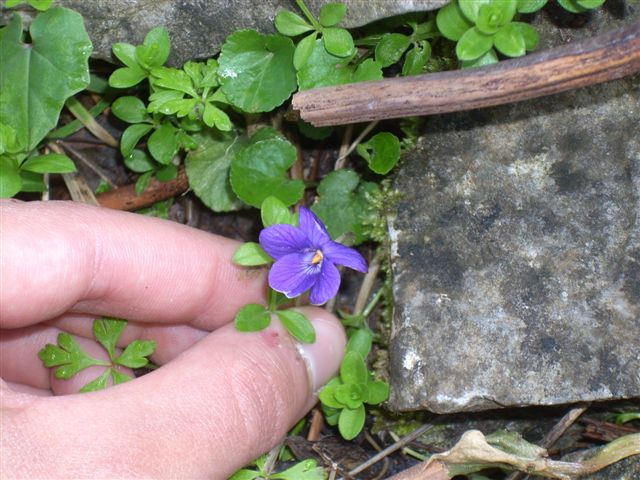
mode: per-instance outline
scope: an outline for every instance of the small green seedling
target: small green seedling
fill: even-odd
[[[268,455],[263,455],[254,462],[256,470],[244,468],[232,475],[229,480],[252,480],[256,479],[273,480],[325,480],[327,475],[323,468],[318,465],[316,460],[310,459],[303,460],[291,467],[283,471],[275,473],[270,473],[266,467]]]
[[[106,367],[104,373],[81,388],[80,392],[86,392],[104,389],[109,386],[109,379],[114,386],[134,378],[119,371],[118,366],[130,368],[142,368],[149,364],[148,358],[155,350],[157,342],[150,340],[136,340],[130,343],[121,353],[117,354],[116,347],[118,341],[127,324],[125,320],[104,317],[93,321],[93,333],[95,338],[104,348],[108,353],[109,361],[99,360],[92,357],[85,352],[70,334],[62,332],[58,335],[57,345],[49,344],[39,351],[38,355],[46,368],[55,368],[55,378],[67,380],[71,378],[79,372],[91,366],[99,366]]]

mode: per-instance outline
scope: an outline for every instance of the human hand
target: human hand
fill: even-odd
[[[237,332],[231,322],[238,309],[246,303],[263,301],[266,293],[266,273],[238,268],[230,262],[238,242],[158,219],[64,202],[28,202],[4,201],[0,203],[0,350],[1,476],[32,478],[112,477],[224,478],[281,441],[288,429],[314,405],[316,391],[338,370],[346,342],[340,323],[322,308],[306,307],[303,312],[313,323],[318,337],[313,345],[297,345],[275,319],[267,330],[252,334]],[[91,367],[67,381],[56,379],[36,356],[45,343],[54,343],[60,329],[76,335],[83,348],[96,357],[101,350],[91,339],[91,319],[105,315],[124,318],[130,321],[121,339],[123,345],[139,337],[158,341],[153,361],[163,367],[135,380],[97,392],[78,394],[79,388],[99,374],[100,367]]]

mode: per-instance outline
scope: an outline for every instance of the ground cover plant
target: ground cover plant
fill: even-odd
[[[121,64],[102,76],[90,70],[91,43],[78,14],[62,7],[49,8],[52,2],[32,0],[28,3],[41,11],[25,33],[19,13],[0,32],[0,196],[47,191],[50,174],[75,172],[74,161],[53,142],[85,127],[110,146],[114,139],[96,125],[95,118],[107,109],[125,126],[116,146],[135,183],[135,193],[141,197],[155,185],[176,183],[185,176],[190,190],[211,211],[221,215],[255,209],[263,225],[259,234],[236,251],[234,262],[247,268],[270,268],[268,305],[248,304],[238,311],[235,326],[246,333],[266,329],[274,314],[297,341],[311,343],[316,339],[311,323],[292,307],[307,303],[335,308],[344,267],[350,270],[351,283],[362,283],[355,302],[339,304],[339,311],[350,338],[340,372],[318,395],[325,420],[345,441],[366,435],[367,409],[382,404],[390,395],[383,368],[375,367],[384,355],[386,327],[391,306],[389,279],[385,277],[387,250],[384,217],[397,195],[385,179],[415,142],[419,119],[407,119],[394,126],[374,123],[360,127],[316,128],[300,120],[287,120],[288,103],[293,92],[319,87],[413,75],[453,68],[479,67],[535,51],[539,35],[522,17],[542,9],[548,0],[454,0],[436,12],[407,15],[352,32],[339,26],[348,13],[344,3],[326,3],[316,17],[301,0],[295,0],[299,10],[281,10],[275,17],[276,34],[265,34],[249,28],[229,35],[216,58],[188,62],[178,68],[165,65],[171,50],[171,36],[161,24],[147,33],[142,44],[116,43],[112,51]],[[56,345],[44,345],[39,358],[63,380],[90,366],[105,366],[105,372],[82,389],[87,392],[130,380],[117,367],[148,368],[154,341],[135,341],[117,356],[113,348],[126,325],[126,320],[105,318],[94,321],[94,336],[109,354],[109,363],[87,356],[69,334],[61,334]],[[314,460],[304,460],[275,473],[275,458],[291,460],[293,448],[282,446],[232,478],[326,478],[328,472]],[[487,437],[488,444],[521,456],[532,452],[521,438]],[[559,0],[560,7],[577,14],[600,6],[605,0]],[[472,466],[455,472],[474,478],[492,462],[479,459]],[[78,99],[83,90],[99,95],[101,100],[88,110]],[[141,213],[168,216],[170,198]],[[615,417],[620,423],[638,422],[638,413],[630,410]],[[65,105],[76,119],[62,126],[58,120]],[[323,143],[336,145],[330,155],[313,155]],[[517,458],[503,469],[522,467]],[[110,190],[103,182],[94,193]],[[408,453],[422,459],[426,451]],[[65,75],[52,75],[51,68],[63,71]],[[23,2],[8,1],[7,8]]]

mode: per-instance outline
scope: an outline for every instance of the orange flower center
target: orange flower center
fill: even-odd
[[[314,265],[319,264],[323,259],[323,255],[321,251],[322,250],[317,250],[314,255],[311,261],[311,264]]]

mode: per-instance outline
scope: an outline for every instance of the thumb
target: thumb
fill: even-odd
[[[14,408],[7,402],[9,414],[3,417],[3,431],[8,432],[8,445],[3,445],[5,466],[22,469],[15,476],[80,477],[111,477],[228,478],[233,472],[276,445],[284,438],[288,429],[313,406],[318,389],[337,372],[345,347],[345,336],[341,325],[334,316],[319,308],[310,307],[299,309],[313,322],[317,335],[316,343],[309,345],[296,344],[275,318],[268,329],[252,334],[239,332],[231,325],[218,329],[163,367],[138,379],[101,392],[33,399]]]

